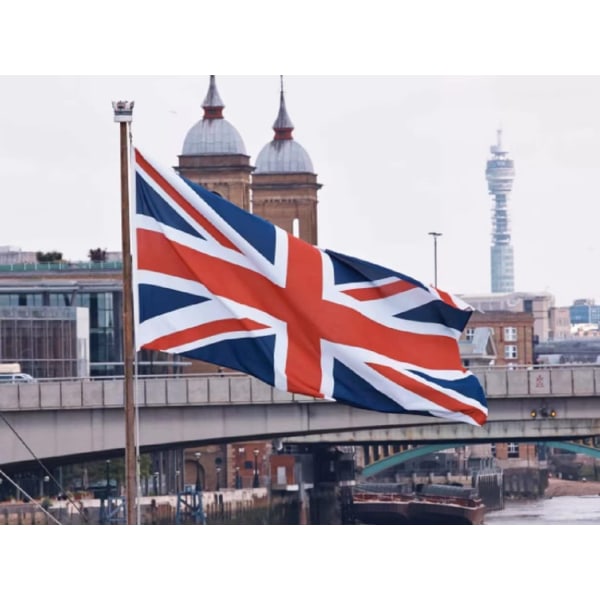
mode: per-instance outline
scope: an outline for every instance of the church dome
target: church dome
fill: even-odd
[[[273,140],[262,149],[257,157],[256,164],[255,173],[273,173],[304,172],[313,173],[313,167],[312,162],[309,156],[302,146],[293,140]]]
[[[259,152],[256,162],[255,173],[291,173],[295,172],[314,173],[312,162],[308,154],[302,146],[292,138],[293,125],[287,113],[282,85],[280,96],[280,106],[278,115],[273,127],[275,134],[274,139]]]
[[[215,82],[215,76],[211,74],[209,89],[203,104],[204,114],[203,118],[194,125],[188,132],[184,140],[182,155],[202,155],[237,154],[246,155],[245,145],[239,133],[223,116],[224,105],[217,90]]]

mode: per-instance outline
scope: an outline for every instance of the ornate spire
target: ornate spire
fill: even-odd
[[[273,127],[275,133],[274,140],[291,140],[294,127],[287,113],[285,102],[283,86],[283,76],[280,76],[281,87],[280,96],[280,106],[278,115]]]
[[[204,110],[204,119],[223,119],[223,112],[224,104],[220,97],[216,87],[215,76],[211,74],[210,78],[210,82],[208,91],[202,106]]]

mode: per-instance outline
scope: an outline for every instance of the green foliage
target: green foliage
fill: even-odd
[[[107,249],[97,248],[93,249],[89,249],[88,256],[92,262],[105,262],[107,255]]]
[[[36,258],[38,262],[43,263],[53,263],[62,261],[64,255],[60,252],[56,251],[45,252],[39,251],[36,254]]]

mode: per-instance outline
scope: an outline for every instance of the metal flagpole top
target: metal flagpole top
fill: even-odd
[[[132,122],[132,116],[134,105],[134,101],[119,100],[121,101],[113,101],[112,104],[114,112],[114,122]]]

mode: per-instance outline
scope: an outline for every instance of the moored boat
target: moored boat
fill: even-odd
[[[474,488],[445,485],[430,484],[418,486],[414,498],[409,502],[408,511],[408,519],[411,523],[420,524],[469,524],[476,525],[483,524],[486,510],[485,506]]]
[[[356,491],[353,496],[353,513],[357,522],[365,524],[483,524],[486,510],[485,506],[474,488],[450,485],[426,484],[418,484],[413,492],[382,492]]]

